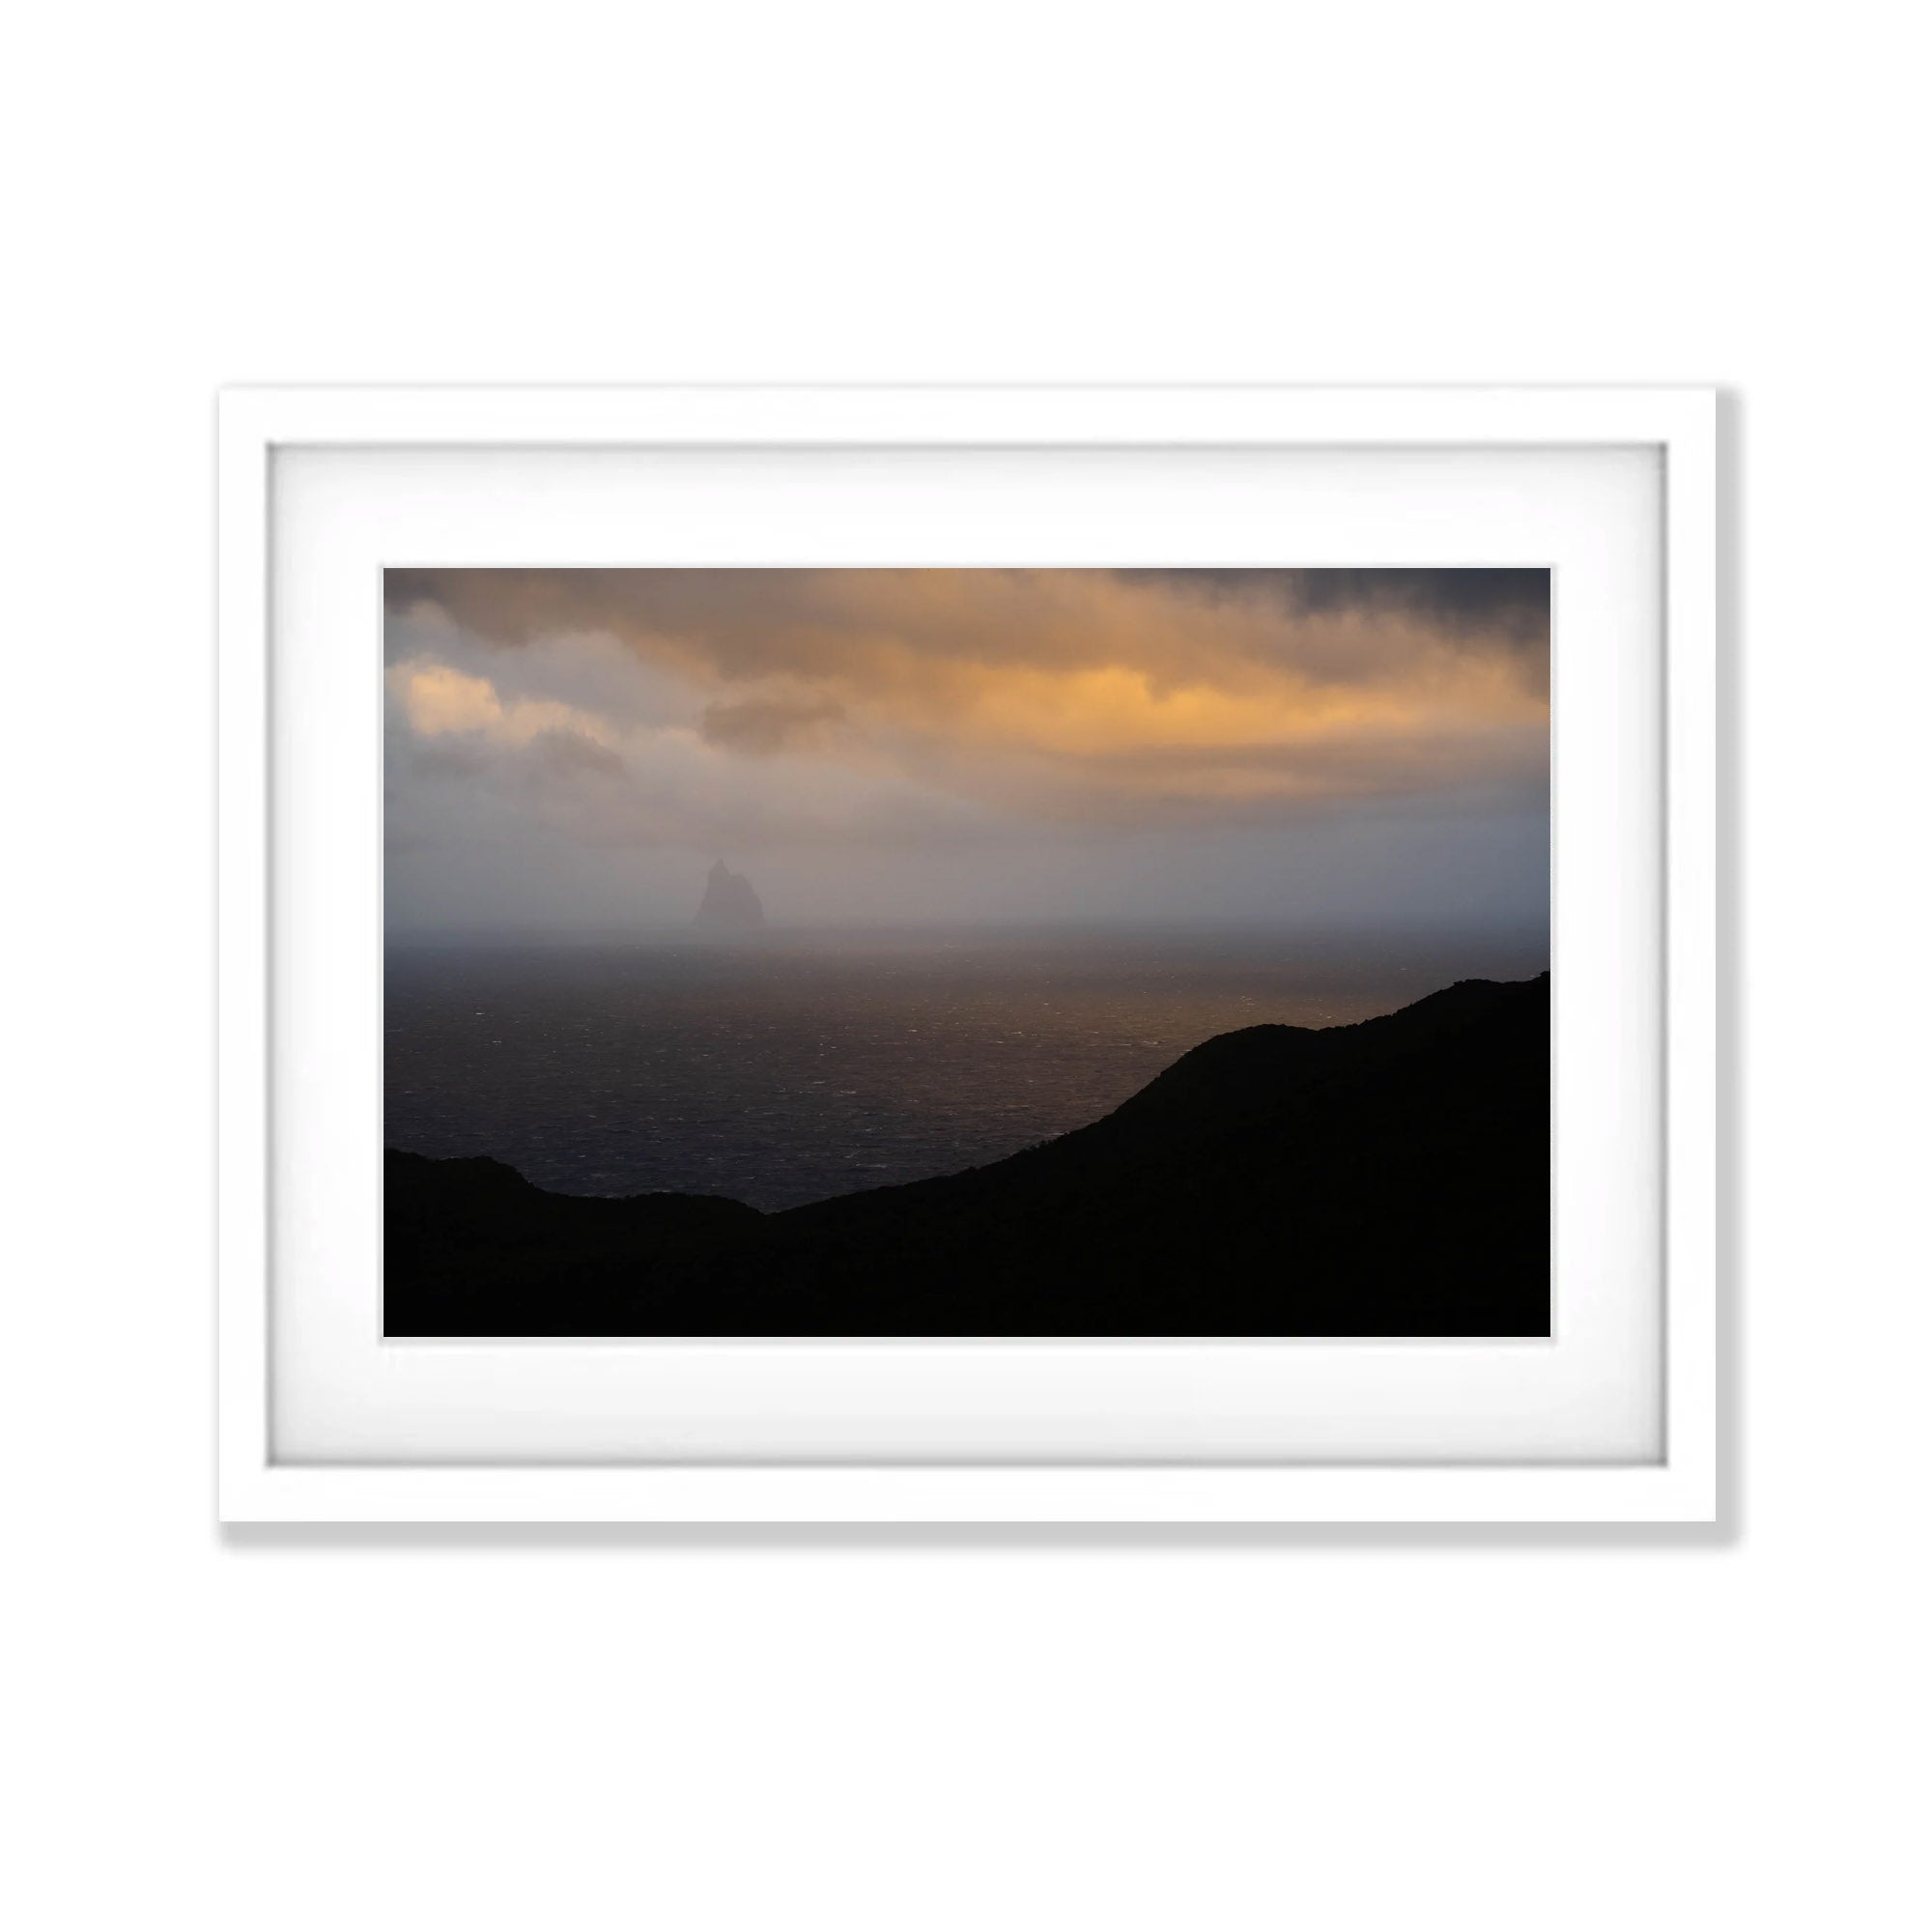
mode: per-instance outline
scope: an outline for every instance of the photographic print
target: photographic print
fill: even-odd
[[[1508,1337],[1550,1333],[1549,573],[1539,569],[426,569],[385,572],[384,1332],[420,1337]]]

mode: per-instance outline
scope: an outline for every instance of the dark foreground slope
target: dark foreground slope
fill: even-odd
[[[722,1198],[661,1195],[608,1200],[550,1195],[490,1159],[437,1161],[391,1151],[386,1158],[386,1330],[393,1335],[1523,1335],[1548,1332],[1548,979],[1515,984],[1466,980],[1393,1014],[1346,1028],[1256,1027],[1206,1041],[1103,1121],[982,1169],[768,1214]]]

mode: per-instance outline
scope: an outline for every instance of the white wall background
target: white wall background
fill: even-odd
[[[1907,6],[1340,7],[700,7],[217,6],[39,9],[9,32],[5,112],[5,756],[7,1337],[0,1368],[6,1486],[0,1747],[12,1777],[0,1906],[21,1927],[1000,1926],[1606,1927],[1924,1923],[1927,1274],[1924,1229],[1927,381],[1920,23]],[[1735,1401],[1741,1481],[1727,1536],[795,1537],[216,1534],[211,1499],[211,404],[223,381],[674,379],[1716,380],[1731,390]]]

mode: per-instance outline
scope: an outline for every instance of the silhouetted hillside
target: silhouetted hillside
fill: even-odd
[[[490,1159],[434,1161],[391,1151],[386,1160],[386,1331],[395,1335],[1524,1335],[1549,1332],[1548,976],[1525,982],[1464,981],[1392,1014],[1342,1029],[1260,1026],[1207,1040],[1101,1122],[980,1169],[769,1214],[715,1197],[650,1195],[608,1201],[548,1194]]]

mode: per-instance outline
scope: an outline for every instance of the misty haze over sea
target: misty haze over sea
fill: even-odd
[[[493,941],[393,943],[386,955],[385,1136],[389,1147],[433,1156],[490,1154],[548,1190],[585,1195],[683,1192],[725,1195],[766,1210],[980,1166],[1103,1117],[1203,1039],[1264,1022],[1326,1028],[1390,1011],[1461,979],[1528,979],[1548,966],[1547,930],[1472,934],[1037,927],[779,931],[710,945],[686,936],[580,944]]]

